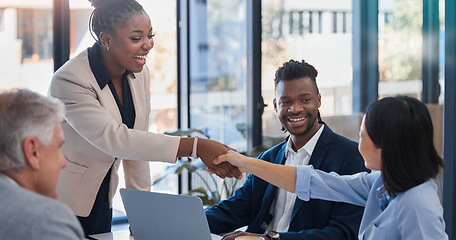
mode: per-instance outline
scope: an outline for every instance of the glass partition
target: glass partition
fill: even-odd
[[[0,52],[3,52],[0,56],[0,89],[5,88],[27,88],[33,90],[45,95],[53,73],[53,50],[52,46],[53,40],[53,25],[52,0],[42,0],[38,1],[31,6],[25,5],[13,0],[7,0],[0,3]]]
[[[415,97],[420,99],[422,90],[422,50],[423,38],[422,34],[423,16],[423,2],[412,0],[379,0],[379,17],[378,22],[379,26],[378,30],[379,38],[379,57],[378,61],[379,67],[379,97],[401,94]]]
[[[246,105],[247,101],[246,82],[246,43],[247,39],[246,24],[246,0],[209,0],[205,1],[191,0],[189,6],[190,10],[189,31],[189,54],[190,118],[190,127],[206,129],[211,138],[231,146],[239,151],[245,151],[247,147],[247,141],[245,131],[246,127]]]
[[[263,115],[263,139],[266,145],[270,145],[269,140],[282,135],[280,124],[275,114],[272,103],[274,96],[274,75],[277,68],[290,59],[299,60],[303,59],[315,67],[318,71],[317,83],[322,97],[322,102],[320,110],[322,116],[347,115],[352,114],[352,0],[328,0],[322,1],[300,0],[262,0],[262,24],[263,28],[262,39],[262,95],[267,105]]]

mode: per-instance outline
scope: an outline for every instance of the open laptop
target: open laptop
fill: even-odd
[[[137,240],[155,239],[170,240],[195,239],[202,240],[219,240],[223,238],[217,235],[211,234],[209,228],[202,203],[200,199],[194,196],[178,195],[151,192],[128,189],[120,189],[120,192],[134,239]]]

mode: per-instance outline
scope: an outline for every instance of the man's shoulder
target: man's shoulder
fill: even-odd
[[[358,149],[358,143],[332,131],[329,127],[324,129],[330,130],[320,136],[327,139],[321,139],[327,143],[327,150],[324,155],[324,159],[322,164],[319,169],[327,171],[334,171],[340,174],[353,174],[362,171],[368,171],[365,167],[364,161]]]
[[[358,143],[336,133],[332,132],[331,140],[329,145],[328,152],[328,157],[338,156],[339,159],[345,158],[349,156],[353,156],[346,159],[347,161],[351,161],[355,160],[364,166],[364,162],[358,160],[362,159],[358,149]]]
[[[265,160],[271,161],[275,159],[279,153],[286,145],[287,141],[286,140],[272,147],[260,154],[260,155],[258,158]]]
[[[337,146],[343,148],[348,148],[346,147],[353,148],[357,148],[358,144],[357,142],[351,140],[346,137],[339,134],[331,130],[332,129],[328,127],[330,126],[325,125],[325,129],[321,137],[326,138],[331,140],[329,141],[332,145]]]
[[[2,224],[0,227],[0,234],[7,236],[11,236],[16,237],[20,236],[25,237],[35,234],[42,234],[50,232],[63,232],[73,239],[78,238],[78,234],[82,236],[82,230],[74,214],[68,206],[56,200],[30,191],[19,186],[12,185],[8,186],[2,185],[1,189],[5,191],[0,197],[0,220]],[[16,227],[19,223],[22,227],[20,228]]]
[[[23,213],[31,215],[39,214],[42,212],[46,212],[47,214],[55,212],[62,213],[72,213],[70,208],[64,204],[54,199],[33,192],[23,188],[18,185],[16,186],[10,186],[4,190],[8,192],[8,197],[7,194],[2,194],[1,201],[2,199],[2,204],[8,205],[8,209],[21,208]]]

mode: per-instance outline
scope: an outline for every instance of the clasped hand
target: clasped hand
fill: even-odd
[[[233,151],[233,149],[228,146],[218,142],[206,139],[200,139],[198,145],[198,155],[207,167],[208,172],[215,174],[221,178],[229,177],[238,179],[242,178],[242,174],[239,169],[228,162],[224,162],[216,165],[212,162],[219,156],[228,153],[229,150]]]

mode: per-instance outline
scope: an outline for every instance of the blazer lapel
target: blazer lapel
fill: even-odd
[[[132,127],[136,129],[141,128],[143,128],[139,126],[143,126],[145,117],[145,115],[144,117],[145,112],[141,110],[144,108],[144,102],[145,100],[144,91],[149,91],[148,89],[144,90],[141,88],[144,88],[143,83],[140,79],[136,79],[135,76],[140,77],[139,76],[139,72],[138,75],[129,74],[128,79],[129,84],[131,92],[136,115],[135,120],[134,127]]]
[[[330,146],[330,144],[332,136],[332,131],[325,123],[325,126],[321,135],[312,153],[311,160],[310,158],[309,165],[314,165],[312,166],[316,169],[320,169],[320,167],[323,161],[324,157]]]
[[[323,159],[330,145],[332,134],[333,133],[331,129],[325,124],[323,131],[315,147],[308,165],[313,165],[315,169],[319,169],[323,161]],[[292,213],[292,215],[290,221],[290,226],[293,219],[304,202],[298,198],[296,198]]]
[[[272,184],[268,184],[262,203],[261,210],[263,216],[258,219],[262,219],[265,223],[261,223],[261,228],[264,228],[265,231],[267,227],[262,225],[269,224],[272,218],[270,214],[271,205],[273,201],[277,191],[277,187]],[[285,160],[285,153],[286,145],[285,143],[279,151],[274,162],[276,164],[284,164]]]
[[[267,209],[269,210],[271,204],[275,196],[275,195],[277,188],[277,187],[272,184],[268,184],[268,186],[266,190],[265,195],[263,199],[262,209],[264,209],[264,207],[268,207]],[[283,165],[285,161],[285,156],[286,144],[284,144],[278,153],[276,158],[274,162],[276,164],[281,164]]]
[[[114,117],[119,124],[123,123],[122,122],[122,118],[116,102],[114,97],[108,85],[104,86],[104,88],[100,89],[98,83],[97,84],[95,79],[95,81],[96,87],[94,88],[99,89],[99,93],[98,95],[100,104],[110,113],[110,115]]]

